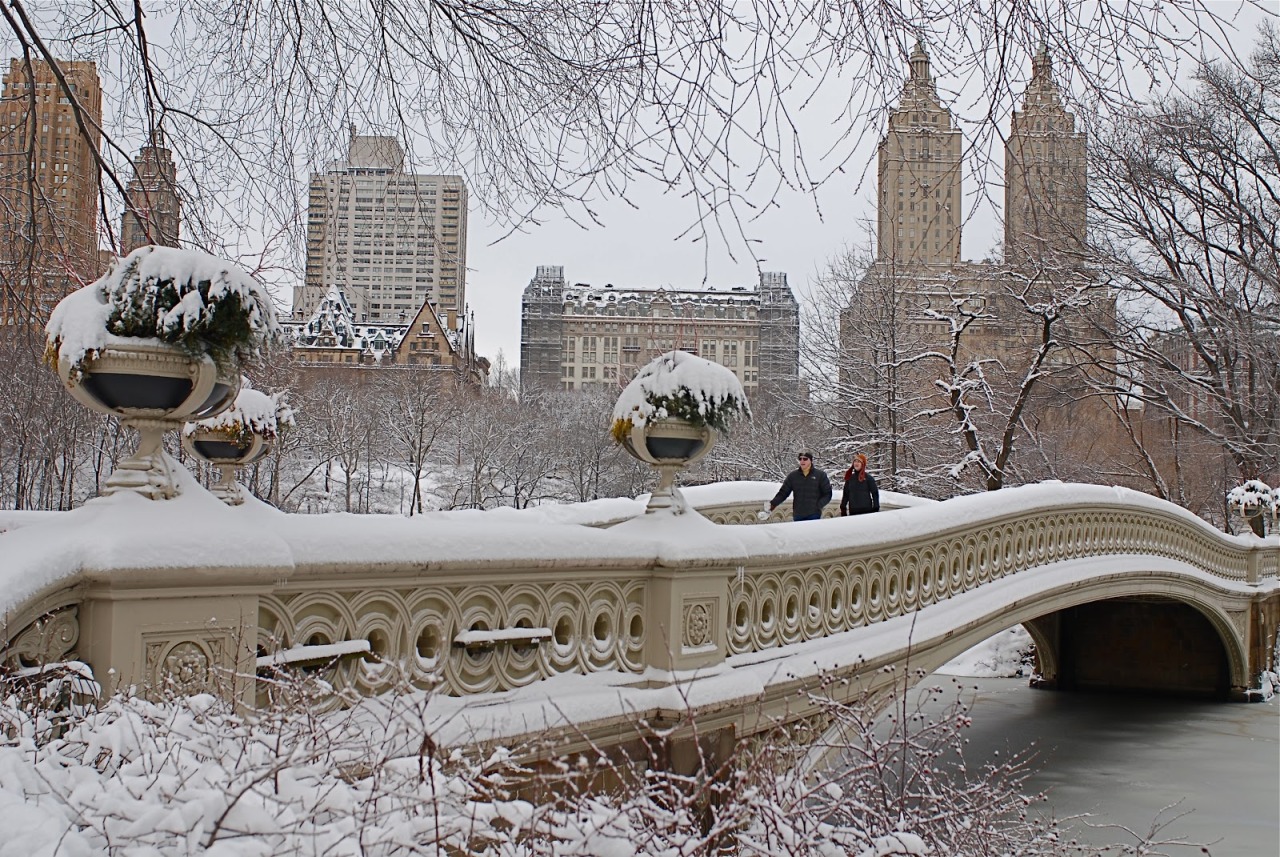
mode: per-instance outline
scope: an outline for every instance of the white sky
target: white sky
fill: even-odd
[[[625,287],[696,287],[704,283],[721,288],[758,282],[757,265],[738,241],[734,259],[718,236],[704,242],[679,237],[698,215],[690,200],[647,186],[633,197],[638,209],[621,200],[603,201],[593,206],[604,225],[588,229],[552,214],[545,224],[503,239],[506,230],[485,221],[482,213],[473,209],[469,222],[467,299],[475,313],[478,351],[493,360],[500,349],[511,366],[519,362],[521,293],[539,265],[563,265],[568,282]],[[777,207],[746,227],[747,237],[755,239],[761,270],[786,272],[792,289],[799,298],[806,285],[843,247],[864,241],[868,229],[874,229],[874,142],[854,167],[867,170],[867,178],[850,172],[833,180],[819,190],[817,200],[797,192],[780,194]],[[980,257],[991,244],[997,230],[994,216],[964,226],[965,258]],[[968,190],[974,190],[974,178],[965,175]]]

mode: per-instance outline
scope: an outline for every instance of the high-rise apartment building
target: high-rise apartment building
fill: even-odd
[[[468,193],[461,176],[413,174],[404,171],[405,152],[396,138],[358,135],[351,135],[347,158],[310,177],[305,284],[295,289],[294,317],[309,317],[334,287],[342,290],[359,320],[375,323],[408,323],[429,300],[438,312],[464,314]]]
[[[1075,116],[1064,108],[1057,85],[1053,82],[1051,60],[1043,46],[1032,61],[1032,78],[1025,93],[1023,109],[1013,111],[1010,134],[1005,151],[1005,258],[1018,266],[1069,265],[1079,258],[1086,239],[1086,135],[1075,130]]]
[[[671,350],[685,350],[721,364],[733,371],[749,394],[763,386],[786,383],[791,390],[798,376],[799,307],[783,272],[763,272],[758,287],[739,286],[727,289],[623,289],[566,283],[563,266],[539,266],[525,291],[522,303],[521,386],[566,389],[624,386],[651,358]]]
[[[99,167],[94,155],[100,139],[99,128],[102,118],[102,92],[94,62],[65,61],[58,64],[65,86],[46,62],[11,58],[0,101],[0,323],[42,323],[52,305],[66,293],[97,277],[103,267],[98,240]]]
[[[951,113],[938,98],[927,51],[918,43],[910,58],[910,75],[878,150],[878,242],[867,280],[877,293],[893,291],[899,322],[911,325],[915,334],[926,335],[928,326],[947,327],[935,312],[946,311],[957,298],[968,298],[971,307],[985,307],[970,339],[989,339],[992,352],[1010,348],[1026,332],[1016,329],[1016,296],[1026,290],[1018,285],[1033,283],[1041,293],[1083,277],[1078,255],[1085,241],[1086,138],[1075,129],[1075,117],[1064,108],[1047,53],[1043,48],[1033,59],[1032,75],[1021,110],[1015,110],[1005,149],[1005,256],[1000,262],[973,262],[960,259],[962,195],[961,134]],[[1044,270],[1051,257],[1055,268]]]
[[[120,242],[122,256],[139,247],[152,244],[173,247],[179,246],[181,205],[177,183],[176,170],[171,151],[154,138],[149,144],[141,148],[138,157],[133,161],[134,173],[126,187],[127,205],[122,217]]]
[[[917,45],[910,58],[910,73],[898,106],[889,116],[887,133],[878,146],[878,260],[901,265],[948,264],[960,261],[961,244],[962,178],[962,137],[950,111],[941,104],[931,72],[929,57],[922,44]]]
[[[979,375],[996,399],[1021,385],[1036,349],[1045,345],[1045,319],[1034,310],[1066,294],[1077,300],[1053,318],[1053,341],[1076,329],[1096,332],[1114,321],[1115,301],[1082,264],[1085,230],[1086,139],[1063,104],[1046,50],[1036,54],[1021,110],[1015,110],[1005,148],[1005,246],[1002,260],[961,260],[963,197],[961,132],[951,112],[940,102],[925,47],[918,43],[909,58],[909,75],[878,150],[877,243],[871,262],[841,320],[842,355],[839,378],[850,434],[866,439],[882,458],[881,471],[891,475],[907,459],[922,461],[932,454],[909,432],[918,430],[920,414],[955,416],[948,360],[967,373],[965,383],[976,383]],[[1103,401],[1086,397],[1088,365],[1106,359],[1096,334],[1071,351],[1052,345],[1036,373],[1047,379],[1035,389],[1044,411],[1079,428],[1096,427],[1106,414]],[[984,418],[973,408],[974,422]],[[1092,428],[1079,433],[1093,438]]]

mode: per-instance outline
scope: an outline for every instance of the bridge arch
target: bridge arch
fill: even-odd
[[[1216,598],[1205,589],[1202,573],[1190,566],[1175,570],[1168,566],[1182,563],[1161,563],[1166,567],[1158,572],[1127,571],[1103,573],[1091,579],[1073,581],[1057,586],[1051,585],[1003,604],[998,603],[955,631],[932,640],[921,641],[910,651],[902,650],[901,661],[930,674],[955,657],[993,635],[1016,625],[1026,627],[1037,646],[1040,673],[1055,677],[1060,670],[1058,641],[1047,618],[1062,615],[1065,611],[1098,603],[1151,598],[1154,592],[1167,602],[1184,605],[1204,619],[1221,645],[1230,689],[1237,694],[1252,686],[1248,653],[1245,649],[1243,629],[1224,606],[1222,593]],[[1115,564],[1123,566],[1128,561],[1137,564],[1142,557],[1118,557]]]

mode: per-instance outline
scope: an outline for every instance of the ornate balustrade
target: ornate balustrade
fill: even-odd
[[[637,686],[773,648],[827,637],[948,602],[996,581],[1039,569],[1093,562],[1100,577],[1149,563],[1246,608],[1250,590],[1275,591],[1280,552],[1275,542],[1225,535],[1182,510],[1140,494],[1091,486],[1041,485],[833,521],[758,527],[715,526],[712,522],[751,523],[772,485],[689,488],[688,499],[709,517],[644,515],[637,501],[631,521],[613,503],[569,516],[563,509],[427,515],[420,520],[286,515],[250,504],[233,510],[190,490],[139,525],[137,508],[126,501],[96,501],[74,512],[31,519],[0,533],[0,584],[13,595],[4,607],[2,659],[14,665],[76,657],[119,682],[152,685],[175,679],[195,687],[215,673],[244,677],[236,692],[251,698],[255,669],[266,678],[279,663],[321,672],[337,689],[372,695],[403,679],[457,696],[516,689],[556,674],[606,672],[635,676]],[[139,542],[148,525],[170,535],[158,545]],[[1241,626],[1239,635],[1275,633]]]
[[[751,567],[730,579],[729,654],[739,654],[826,636],[898,616],[973,590],[993,580],[1059,561],[1100,557],[1160,557],[1182,562],[1228,581],[1251,584],[1276,575],[1277,550],[1243,545],[1185,519],[1129,509],[1106,507],[1009,515],[922,538],[879,541],[873,546],[809,555],[801,566],[791,559],[780,567]]]

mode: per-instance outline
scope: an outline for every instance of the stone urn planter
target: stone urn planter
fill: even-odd
[[[71,396],[90,409],[114,416],[139,434],[138,448],[107,479],[103,494],[131,491],[153,499],[166,499],[180,493],[173,476],[174,463],[163,453],[163,433],[180,428],[185,421],[210,417],[231,406],[241,385],[240,365],[281,336],[270,298],[250,276],[230,263],[196,251],[144,246],[116,262],[104,277],[64,298],[52,312],[47,328],[46,357]]]
[[[1265,537],[1276,510],[1275,495],[1272,488],[1260,480],[1249,480],[1227,493],[1228,506],[1242,515],[1255,536]]]
[[[169,461],[163,451],[163,433],[180,428],[185,420],[219,412],[229,405],[240,388],[240,374],[222,371],[209,356],[191,356],[178,347],[154,341],[139,340],[108,345],[97,351],[97,355],[76,368],[69,362],[58,361],[55,368],[71,396],[90,409],[114,416],[138,433],[138,448],[120,463],[106,481],[104,495],[123,490],[137,492],[152,499],[172,498],[177,492]]]
[[[284,404],[279,394],[269,395],[249,387],[246,383],[230,408],[213,417],[187,424],[183,429],[183,446],[191,455],[214,466],[219,471],[219,481],[209,489],[228,505],[241,505],[245,499],[245,492],[235,480],[235,471],[259,461],[271,452],[280,431],[293,425],[292,410]]]
[[[736,376],[727,368],[685,352],[673,351],[656,358],[641,370],[620,396],[613,413],[612,436],[632,456],[659,470],[659,483],[651,495],[645,514],[665,511],[680,514],[689,508],[674,483],[679,471],[707,455],[715,445],[719,432],[725,431],[733,420],[749,413],[744,392]]]
[[[663,418],[632,426],[622,444],[625,450],[639,460],[649,464],[659,470],[659,483],[652,493],[647,510],[673,509],[683,511],[683,499],[673,484],[678,473],[710,452],[717,440],[717,434],[706,425],[698,426],[679,418]]]

